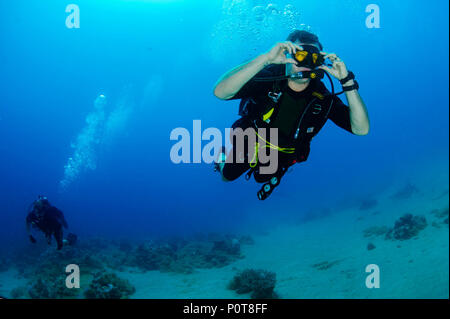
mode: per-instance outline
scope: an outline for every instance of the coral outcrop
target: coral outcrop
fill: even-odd
[[[127,299],[135,292],[135,288],[126,280],[118,277],[116,274],[112,273],[97,273],[88,288],[84,294],[87,299]]]
[[[427,226],[427,222],[424,216],[414,216],[411,214],[405,214],[396,221],[394,227],[389,230],[386,234],[385,238],[391,240],[407,240],[412,238],[418,235],[420,231],[421,231]]]
[[[237,274],[230,282],[227,289],[235,290],[237,294],[243,294],[250,293],[252,299],[271,299],[278,298],[274,290],[276,283],[276,274],[265,270],[245,269]]]
[[[33,299],[71,299],[76,298],[79,293],[79,289],[70,289],[66,287],[66,277],[63,273],[55,277],[49,277],[39,276],[35,281],[34,279],[29,287],[28,292],[29,296]]]

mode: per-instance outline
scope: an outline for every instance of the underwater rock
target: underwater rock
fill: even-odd
[[[162,267],[161,271],[165,271],[172,272],[188,274],[194,272],[196,268],[210,268],[208,263],[206,259],[207,253],[211,250],[212,244],[207,242],[192,242],[190,243],[186,243],[184,246],[179,248],[166,266]]]
[[[51,277],[39,274],[37,279],[32,281],[28,291],[29,296],[33,299],[71,299],[76,297],[79,293],[79,289],[70,289],[66,287],[66,277],[63,271],[60,275],[53,276]]]
[[[200,243],[202,242],[192,243],[187,245],[181,249],[177,255],[177,263],[189,264],[194,268],[219,268],[225,266],[242,257],[240,251],[240,245],[237,239],[227,239],[218,241]]]
[[[29,280],[34,283],[40,278],[45,282],[50,281],[54,281],[59,274],[65,274],[65,267],[70,264],[77,264],[84,272],[97,271],[104,268],[103,260],[101,258],[100,252],[93,249],[84,243],[81,242],[74,246],[65,246],[59,251],[51,247],[44,246],[45,250],[38,249],[18,251],[12,260],[12,266],[18,271],[18,275]]]
[[[52,263],[54,265],[58,265],[61,269],[66,265],[74,263],[78,265],[86,271],[90,271],[99,270],[104,268],[104,262],[105,258],[100,254],[102,250],[97,250],[94,248],[82,248],[78,246],[69,246],[59,251],[52,250],[48,250],[46,255],[41,257],[41,268],[43,263],[44,264]]]
[[[363,231],[363,236],[366,237],[379,236],[384,235],[389,231],[389,227],[385,226],[372,226],[370,227],[369,227],[364,230]]]
[[[215,241],[209,253],[205,256],[208,263],[208,268],[215,267],[221,267],[225,266],[238,259],[243,257],[241,253],[239,241],[235,238],[219,241]]]
[[[98,270],[104,268],[104,267],[103,263],[101,259],[95,255],[83,255],[79,260],[79,266],[82,267],[86,270],[90,270],[90,271],[94,270]]]
[[[418,235],[420,231],[424,229],[427,225],[427,222],[424,216],[414,216],[411,214],[406,214],[399,218],[395,223],[394,227],[387,232],[385,238],[389,240],[405,240],[410,239]]]
[[[135,288],[129,283],[129,281],[118,277],[116,274],[112,273],[105,274],[101,273],[95,273],[94,278],[87,289],[84,294],[87,299],[127,299],[135,292]]]
[[[216,234],[208,237],[205,241],[179,241],[170,245],[166,242],[156,243],[149,243],[140,245],[134,253],[134,260],[133,265],[144,270],[157,270],[169,272],[186,273],[190,273],[194,272],[196,268],[204,268],[223,267],[242,257],[240,247],[240,243],[238,239],[230,236],[220,236]]]
[[[33,292],[36,296],[46,296],[45,288],[40,286],[39,278],[44,282],[54,280],[60,273],[65,274],[65,267],[69,264],[78,264],[85,274],[94,273],[106,269],[118,271],[144,271],[156,270],[164,272],[171,272],[188,274],[193,272],[198,268],[204,268],[223,267],[243,257],[240,248],[241,242],[252,243],[251,237],[244,237],[215,234],[209,237],[203,236],[201,241],[176,238],[171,238],[142,242],[135,247],[133,242],[122,240],[108,240],[100,238],[79,240],[75,246],[65,246],[59,251],[43,245],[44,250],[28,247],[22,251],[16,252],[10,264],[18,271],[19,276],[28,279],[34,285]],[[0,268],[6,263],[1,260]]]
[[[22,287],[17,287],[11,290],[10,295],[12,299],[18,299],[26,297],[27,291],[26,287],[20,286]]]
[[[360,205],[359,210],[368,210],[373,208],[377,206],[378,205],[378,201],[375,199],[364,199],[366,200],[362,200]]]
[[[226,254],[233,255],[240,255],[240,244],[238,239],[234,239],[230,240],[227,240],[215,241],[213,246],[212,251],[217,251],[222,252]]]
[[[166,242],[170,245],[176,250],[178,250],[194,242],[197,243],[201,242],[203,243],[207,242],[206,237],[205,235],[202,240],[196,240],[192,239],[188,240],[187,238],[182,238],[170,239]]]
[[[264,270],[246,269],[234,276],[228,285],[228,289],[234,290],[239,294],[251,293],[251,299],[273,299],[277,297],[274,290],[276,283],[276,273]]]
[[[29,294],[32,299],[47,299],[51,298],[49,290],[42,279],[40,277],[36,282],[31,285],[28,291]]]
[[[418,193],[418,188],[412,184],[410,183],[409,183],[404,186],[404,187],[400,189],[390,197],[390,198],[394,200],[398,200],[409,199],[413,194]]]
[[[125,240],[121,240],[119,243],[119,250],[125,253],[129,253],[133,250],[133,246],[132,245],[129,241]]]
[[[127,266],[131,266],[131,263],[127,254],[121,251],[116,250],[118,251],[113,250],[113,251],[108,252],[108,254],[104,255],[103,262],[103,264],[112,269],[120,271],[124,271]]]
[[[374,249],[377,247],[372,243],[368,243],[367,247],[367,251],[368,249],[369,251]]]
[[[174,250],[168,245],[161,245],[151,242],[139,245],[135,253],[136,265],[141,268],[145,270],[158,270],[162,268],[168,268],[175,254]]]

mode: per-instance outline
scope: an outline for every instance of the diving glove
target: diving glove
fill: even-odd
[[[214,163],[214,172],[219,171],[220,173],[221,169],[221,166],[223,166],[226,160],[226,150],[224,146],[222,146],[221,150],[219,153],[217,158]]]

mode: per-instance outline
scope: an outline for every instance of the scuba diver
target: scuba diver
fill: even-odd
[[[31,242],[36,244],[36,240],[31,233],[31,227],[37,228],[45,234],[48,243],[50,246],[52,237],[53,235],[57,243],[57,249],[60,250],[63,246],[64,242],[63,237],[63,227],[67,229],[68,225],[62,212],[50,204],[46,196],[39,196],[37,200],[33,202],[31,211],[27,214],[26,221],[27,231]],[[73,237],[69,234],[73,242]]]
[[[215,161],[215,171],[219,171],[224,181],[233,181],[246,172],[247,181],[253,173],[256,182],[265,184],[257,194],[260,200],[266,199],[279,184],[282,177],[293,164],[306,161],[309,155],[311,141],[330,118],[338,126],[354,135],[366,135],[369,131],[369,120],[367,110],[358,92],[359,86],[353,74],[336,54],[323,52],[323,47],[316,35],[307,31],[295,30],[288,36],[287,41],[278,43],[267,52],[258,56],[249,62],[236,67],[222,76],[215,86],[213,95],[222,100],[241,99],[239,110],[240,118],[233,124],[230,139],[233,148],[227,154],[224,146]],[[262,168],[266,166],[261,159],[263,152],[276,152],[277,166],[275,173],[264,173]],[[255,137],[251,142],[248,136],[243,136],[245,148],[237,148],[239,136],[233,133],[239,128],[245,130],[249,129]],[[261,129],[276,129],[278,133],[277,144],[272,143],[259,133]],[[339,80],[342,86],[342,91],[336,94],[331,76]],[[322,81],[325,74],[330,82],[331,92],[327,89]],[[344,104],[338,96],[344,92],[349,106]]]

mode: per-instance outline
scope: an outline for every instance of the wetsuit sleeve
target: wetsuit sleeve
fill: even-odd
[[[252,98],[260,96],[266,96],[269,91],[273,89],[273,81],[256,81],[255,78],[259,78],[270,77],[276,75],[283,74],[284,71],[283,66],[276,65],[272,65],[265,68],[258,73],[251,79],[231,98],[229,100],[239,99]]]
[[[273,82],[263,82],[255,81],[252,79],[249,81],[232,97],[228,100],[242,99],[260,96],[264,96],[267,95],[270,90],[273,86]]]
[[[335,96],[333,98],[333,105],[330,111],[328,118],[332,120],[336,125],[349,132],[352,133],[350,117],[349,107],[345,105],[339,97]]]

